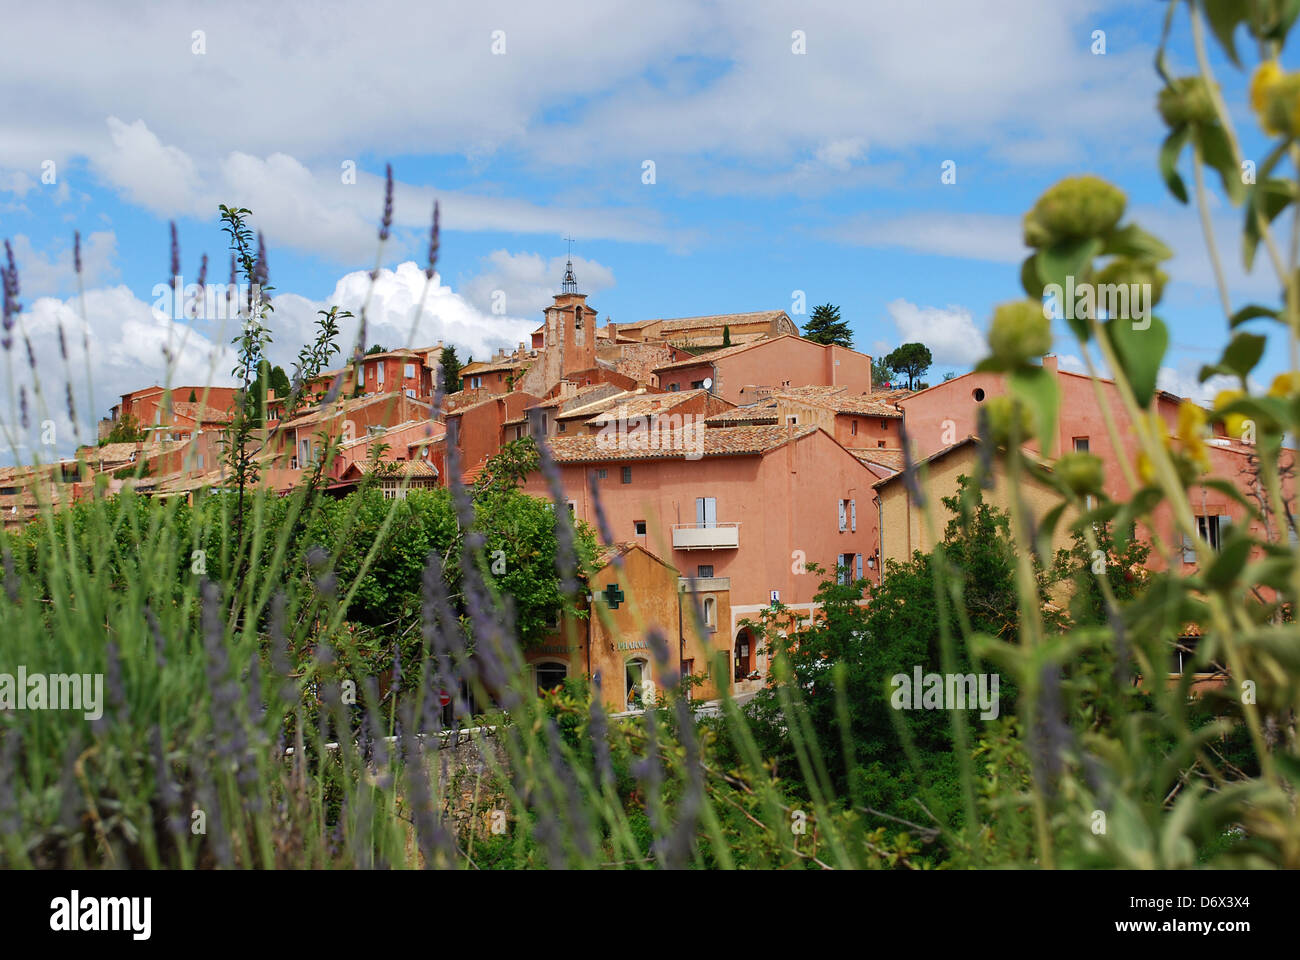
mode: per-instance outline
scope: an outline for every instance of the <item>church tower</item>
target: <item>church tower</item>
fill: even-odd
[[[555,295],[553,304],[545,310],[545,351],[558,354],[559,358],[555,372],[558,379],[596,367],[596,311],[586,304],[586,294],[579,293],[571,259],[567,263],[560,294]]]

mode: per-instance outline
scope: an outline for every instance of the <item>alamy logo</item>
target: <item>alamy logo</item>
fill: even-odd
[[[625,451],[666,451],[683,452],[689,461],[703,458],[706,428],[705,417],[688,414],[654,414],[627,417],[622,410],[615,408],[597,434],[596,447],[603,451],[613,453]]]
[[[134,940],[148,940],[151,935],[151,897],[81,897],[78,890],[73,889],[69,897],[58,897],[51,901],[50,930],[60,932],[97,931],[102,932],[125,931],[131,932]]]
[[[923,674],[920,665],[914,667],[912,676],[901,673],[890,678],[894,690],[890,701],[894,709],[961,710],[974,709],[978,706],[981,720],[996,719],[999,714],[999,674]]]
[[[1150,326],[1153,292],[1151,283],[1075,283],[1074,275],[1067,275],[1065,287],[1055,283],[1045,285],[1043,297],[1043,314],[1047,320],[1102,319],[1133,320],[1133,330],[1145,330]]]
[[[20,664],[17,674],[0,673],[0,710],[83,710],[85,719],[96,720],[102,716],[103,674],[28,674],[26,667]]]

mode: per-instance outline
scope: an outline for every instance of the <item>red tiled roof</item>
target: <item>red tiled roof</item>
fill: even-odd
[[[688,430],[637,431],[622,437],[592,435],[555,438],[549,441],[552,456],[557,463],[572,463],[674,458],[759,455],[816,432],[818,428],[811,426],[748,426],[694,431]]]

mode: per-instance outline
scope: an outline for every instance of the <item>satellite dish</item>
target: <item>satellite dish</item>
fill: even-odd
[[[703,382],[703,388],[710,391],[713,384],[712,378],[706,378]]]

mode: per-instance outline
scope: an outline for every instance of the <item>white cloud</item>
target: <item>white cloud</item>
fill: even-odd
[[[872,248],[897,248],[920,253],[1002,263],[1020,263],[1028,253],[1022,242],[1020,218],[1006,215],[971,213],[927,212],[896,216],[861,215],[829,230],[828,235],[839,241]]]
[[[930,349],[935,367],[970,367],[987,354],[987,346],[984,334],[977,328],[969,311],[959,306],[936,307],[916,305],[900,297],[890,302],[886,308],[899,333],[899,342],[921,342]]]
[[[185,152],[173,146],[164,145],[141,119],[128,125],[113,115],[106,120],[112,147],[97,152],[92,159],[92,166],[101,177],[121,190],[130,201],[158,214],[167,215],[178,213],[209,213],[199,205],[199,178],[195,164]]]
[[[76,283],[73,248],[70,243],[53,257],[35,249],[26,235],[17,234],[12,242],[16,263],[19,269],[22,290],[28,297],[70,293]],[[96,231],[83,239],[81,254],[84,286],[90,287],[98,286],[117,273],[114,264],[117,253],[116,235],[111,231]]]
[[[547,259],[536,253],[511,253],[506,250],[496,250],[483,259],[481,272],[464,285],[462,291],[468,300],[485,313],[494,313],[499,309],[516,316],[539,317],[543,309],[551,304],[553,296],[560,288],[567,257],[558,256]],[[594,261],[575,256],[573,262],[580,289],[590,296],[615,286],[612,270]]]
[[[13,395],[21,388],[27,396],[28,424],[24,430],[19,405],[11,402],[8,390],[0,399],[0,456],[11,459],[10,441],[16,437],[19,458],[28,462],[38,451],[48,460],[51,451],[39,448],[42,420],[54,420],[58,455],[70,455],[77,437],[66,399],[67,385],[71,382],[81,441],[93,443],[96,423],[125,392],[154,384],[191,385],[230,385],[235,358],[229,339],[234,335],[233,321],[175,322],[155,315],[152,304],[139,299],[127,286],[90,288],[86,293],[84,318],[78,298],[37,297],[27,305],[16,333],[26,330],[36,359],[35,378],[29,367],[22,338],[17,335],[13,350]],[[319,302],[291,293],[275,294],[268,359],[291,372],[300,347],[314,338],[317,311],[335,304],[357,316],[341,322],[335,365],[347,361],[356,338],[363,303],[368,317],[365,347],[377,342],[389,348],[429,345],[439,340],[456,347],[461,358],[487,356],[501,346],[512,349],[538,325],[535,317],[497,316],[480,310],[436,276],[428,286],[423,312],[415,316],[426,286],[424,268],[406,261],[393,270],[381,269],[372,286],[368,271],[356,271],[340,277],[329,297]],[[65,364],[59,344],[59,326],[63,326],[69,359]]]
[[[97,154],[104,117],[139,118],[191,158],[286,153],[314,169],[334,169],[363,143],[373,156],[440,153],[478,159],[504,152],[564,167],[585,167],[611,182],[634,182],[641,158],[710,158],[692,175],[698,180],[724,181],[726,164],[739,158],[787,171],[820,145],[831,177],[856,158],[852,143],[870,143],[875,151],[909,152],[923,145],[954,143],[1017,158],[1037,144],[1060,141],[1062,103],[1069,105],[1069,134],[1078,143],[1125,143],[1148,124],[1157,81],[1150,69],[1150,44],[1115,44],[1104,58],[1089,55],[1089,32],[1101,20],[1096,3],[1046,4],[1036,0],[1003,0],[993,17],[986,5],[961,1],[807,6],[792,19],[787,5],[773,0],[703,7],[688,0],[659,0],[651,17],[637,0],[574,0],[552,4],[425,6],[378,0],[359,18],[345,8],[267,16],[253,0],[233,3],[220,18],[197,0],[179,0],[144,20],[122,18],[109,6],[80,8],[75,31],[56,9],[30,4],[11,12],[6,27],[26,42],[10,45],[0,66],[0,84],[16,88],[32,76],[41,77],[41,96],[13,99],[0,126],[0,166],[29,171],[43,159]],[[185,163],[142,138],[132,146],[167,175],[169,190],[185,180]],[[789,34],[796,25],[807,35],[807,54],[794,55]],[[504,30],[506,53],[493,55],[492,31]],[[205,30],[206,53],[192,52],[193,30]],[[347,65],[365,65],[364,84]],[[111,82],[86,84],[86,76],[111,77]]]

